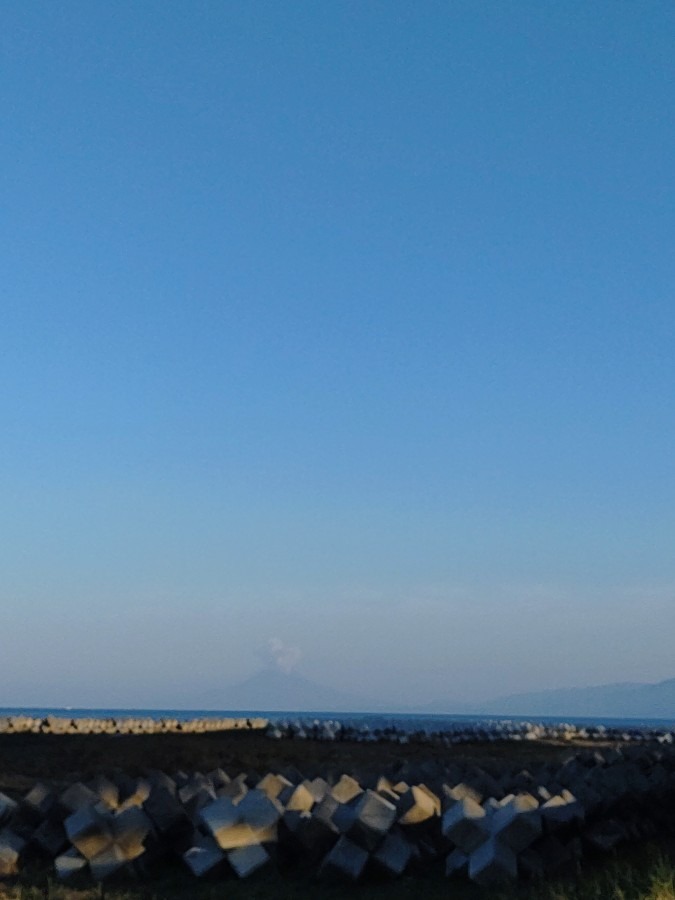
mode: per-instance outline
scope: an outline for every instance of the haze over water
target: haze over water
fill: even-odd
[[[13,706],[201,708],[205,696],[270,665],[401,708],[445,698],[468,703],[519,691],[620,681],[657,681],[675,676],[671,639],[675,629],[675,433],[673,120],[675,7],[664,0],[645,5],[612,0],[558,4],[483,2],[273,2],[98,4],[68,0],[57,5],[17,3],[1,11],[3,207],[0,518],[0,703]]]

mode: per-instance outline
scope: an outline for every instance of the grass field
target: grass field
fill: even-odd
[[[229,880],[200,883],[179,868],[168,870],[163,877],[146,884],[121,883],[99,886],[68,887],[55,883],[47,873],[26,872],[17,883],[0,885],[0,900],[112,900],[176,900],[183,897],[192,900],[360,900],[480,900],[612,900],[675,900],[675,857],[671,848],[652,846],[636,850],[611,861],[587,867],[577,878],[497,889],[481,889],[468,883],[445,879],[440,873],[407,877],[397,880],[351,886],[327,885],[308,877],[283,878],[274,872],[243,882]]]
[[[0,790],[16,795],[27,791],[38,781],[65,783],[118,769],[132,775],[159,768],[169,773],[179,770],[207,772],[221,766],[232,772],[264,772],[281,770],[292,765],[309,778],[329,772],[355,774],[371,771],[381,774],[399,770],[401,765],[436,764],[462,764],[501,768],[505,765],[528,767],[561,762],[580,745],[550,742],[508,742],[464,744],[448,747],[412,743],[403,747],[394,744],[302,741],[273,741],[260,734],[248,732],[216,732],[211,734],[119,735],[76,735],[0,734]]]

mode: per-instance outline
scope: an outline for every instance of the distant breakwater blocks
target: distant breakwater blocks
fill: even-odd
[[[440,730],[398,725],[374,727],[347,719],[320,719],[308,717],[289,718],[256,716],[206,716],[189,719],[169,717],[73,717],[49,715],[43,717],[27,714],[0,716],[0,734],[28,733],[60,735],[109,734],[197,734],[224,731],[254,731],[274,740],[354,741],[361,743],[389,742],[403,745],[410,743],[449,746],[463,743],[509,741],[565,741],[641,743],[656,741],[663,743],[675,743],[675,728],[611,727],[600,725],[577,725],[573,723],[544,723],[511,719],[499,720],[490,719],[455,722]]]
[[[197,734],[210,732],[240,730],[262,731],[270,727],[268,718],[252,717],[206,717],[184,720],[173,718],[132,717],[108,718],[77,717],[73,718],[54,716],[38,717],[26,715],[0,717],[0,734],[27,733],[62,735],[87,734],[124,734],[128,735],[174,733]]]
[[[449,762],[431,758],[415,764],[403,758],[382,774],[359,772],[305,776],[293,766],[264,773],[219,768],[208,773],[149,771],[139,778],[116,771],[101,773],[86,783],[37,784],[21,798],[0,794],[0,876],[13,878],[34,860],[51,861],[59,879],[150,878],[175,859],[197,878],[246,878],[263,869],[276,868],[282,874],[312,867],[319,878],[354,882],[374,876],[395,877],[431,868],[487,886],[512,879],[534,879],[574,872],[588,856],[613,851],[623,843],[675,833],[675,745],[662,734],[661,739],[572,749],[564,762],[537,763],[526,770],[511,756],[478,766],[470,761]]]
[[[675,744],[675,728],[610,727],[603,725],[578,725],[571,723],[542,723],[518,720],[479,720],[455,723],[440,730],[435,730],[395,726],[372,728],[366,724],[357,724],[349,721],[296,718],[270,720],[265,732],[267,737],[277,740],[290,739],[296,740],[351,741],[370,743],[389,742],[405,745],[409,743],[439,745],[448,747],[459,744],[510,741],[603,742],[642,743],[656,741],[663,744]]]

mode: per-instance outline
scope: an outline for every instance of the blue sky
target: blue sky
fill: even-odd
[[[253,673],[270,637],[293,649],[299,671],[319,681],[403,704],[445,696],[469,700],[522,689],[675,676],[675,508],[674,199],[675,7],[669,2],[347,2],[72,2],[7,4],[0,15],[2,118],[0,165],[2,191],[0,459],[0,704],[176,705]]]

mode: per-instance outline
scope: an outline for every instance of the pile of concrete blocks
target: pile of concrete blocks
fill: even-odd
[[[401,746],[411,743],[449,747],[456,744],[546,740],[560,742],[620,742],[624,744],[650,744],[657,741],[666,746],[675,744],[675,731],[671,728],[645,728],[619,729],[602,726],[581,726],[570,723],[547,723],[509,720],[488,720],[445,722],[440,719],[435,729],[423,723],[371,725],[363,719],[285,719],[273,720],[263,717],[225,716],[214,714],[198,718],[150,717],[35,716],[27,713],[0,717],[0,733],[99,734],[149,734],[172,733],[199,734],[218,731],[247,730],[261,731],[271,739],[280,740],[291,738],[295,740],[341,741],[394,743]]]
[[[38,734],[73,735],[125,734],[129,735],[173,733],[196,734],[235,730],[264,732],[269,726],[269,720],[262,717],[225,717],[215,716],[191,719],[140,717],[101,718],[97,717],[79,716],[71,718],[51,715],[40,717],[25,715],[0,717],[0,734],[34,733]]]
[[[439,721],[436,729],[422,722],[403,725],[394,723],[373,727],[361,717],[341,720],[325,719],[289,719],[271,720],[266,731],[267,736],[276,740],[287,738],[305,740],[309,739],[323,741],[386,742],[404,745],[411,743],[449,746],[466,743],[486,743],[502,741],[535,741],[544,740],[573,743],[580,740],[591,742],[619,741],[625,743],[649,743],[656,740],[665,743],[675,743],[675,730],[664,728],[632,728],[628,730],[601,726],[581,726],[570,723],[548,723],[508,720],[488,720],[445,722]]]
[[[449,878],[467,878],[484,887],[519,878],[534,879],[575,871],[585,856],[613,852],[621,844],[675,829],[671,811],[675,796],[675,746],[655,743],[621,748],[584,750],[573,754],[561,765],[547,764],[531,769],[517,768],[505,761],[479,767],[470,763],[402,762],[386,773],[326,773],[309,778],[292,768],[260,774],[218,768],[210,773],[149,771],[137,779],[115,771],[86,782],[56,786],[38,783],[22,798],[0,794],[0,877],[14,877],[32,858],[51,859],[60,880],[89,877],[99,882],[115,877],[149,876],[169,859],[179,860],[197,878],[225,876],[247,878],[264,869],[314,866],[321,878],[351,882],[372,876],[393,878],[431,866],[443,867]]]

